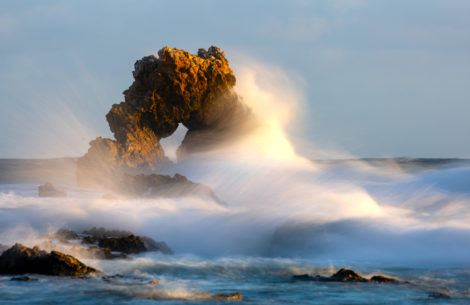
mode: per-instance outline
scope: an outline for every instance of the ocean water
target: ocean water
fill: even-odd
[[[167,173],[182,172],[192,180],[208,184],[227,205],[221,205],[208,199],[193,197],[170,199],[133,199],[123,198],[105,199],[102,192],[79,188],[72,183],[61,183],[60,178],[52,182],[69,193],[67,198],[41,198],[37,196],[37,183],[17,183],[21,178],[15,177],[15,183],[0,183],[0,244],[11,245],[18,241],[29,246],[39,245],[46,240],[46,235],[60,228],[80,231],[94,226],[125,230],[166,242],[175,251],[175,255],[145,253],[126,260],[100,260],[77,257],[86,263],[104,272],[106,277],[66,278],[31,275],[36,281],[23,282],[11,281],[11,276],[0,276],[0,304],[211,304],[228,303],[211,299],[212,294],[241,292],[245,304],[470,304],[470,163],[465,160],[405,160],[397,159],[315,162],[297,157],[281,158],[265,157],[262,162],[238,153],[236,159],[225,154],[191,158],[179,163]],[[384,274],[407,282],[399,284],[301,282],[291,280],[294,274],[330,275],[342,267],[348,267],[365,276]],[[445,293],[450,299],[430,298],[433,292]],[[152,280],[158,280],[159,284],[149,285]]]

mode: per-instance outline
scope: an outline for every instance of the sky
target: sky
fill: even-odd
[[[360,157],[470,157],[470,17],[470,0],[378,0],[204,1],[85,1],[18,1],[0,0],[0,158],[45,158],[82,155],[87,151],[89,141],[98,136],[112,137],[104,117],[112,105],[123,100],[122,92],[132,83],[133,63],[144,55],[154,54],[165,45],[196,52],[198,48],[217,45],[225,52],[235,73],[246,58],[281,70],[297,83],[302,99],[302,108],[289,130],[294,143],[305,155],[318,149]]]

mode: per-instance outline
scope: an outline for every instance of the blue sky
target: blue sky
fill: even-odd
[[[470,157],[470,17],[470,0],[407,0],[241,1],[11,1],[2,0],[0,14],[0,129],[0,157],[41,157],[78,156],[86,151],[88,141],[99,135],[111,136],[104,116],[113,104],[123,100],[122,93],[132,82],[132,71],[135,60],[152,53],[167,45],[195,52],[199,48],[217,45],[225,51],[235,70],[241,54],[280,68],[301,81],[301,89],[306,101],[293,136],[294,142],[309,141],[315,147],[348,153],[360,157],[408,156],[413,157]]]

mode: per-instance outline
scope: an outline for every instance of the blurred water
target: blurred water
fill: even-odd
[[[189,303],[193,304],[206,303],[211,294],[241,292],[248,304],[469,304],[470,279],[470,194],[469,190],[470,170],[466,163],[408,171],[394,164],[371,165],[363,162],[345,162],[329,165],[297,161],[287,166],[282,162],[251,163],[247,160],[238,163],[212,157],[198,161],[185,161],[175,167],[174,172],[183,169],[191,179],[209,185],[229,205],[221,206],[214,202],[192,197],[172,199],[103,199],[101,193],[66,184],[56,186],[67,190],[68,198],[38,198],[36,184],[0,184],[0,243],[8,245],[18,242],[31,246],[42,243],[45,234],[60,228],[70,228],[78,231],[95,226],[128,230],[166,242],[177,253],[174,257],[149,253],[130,260],[107,261],[80,259],[110,275],[120,274],[124,276],[107,280],[99,278],[80,279],[33,276],[39,281],[13,282],[8,276],[0,277],[0,304],[142,304],[158,302],[169,304]],[[329,275],[341,267],[348,267],[368,276],[379,273],[405,280],[411,284],[383,285],[364,283],[347,283],[292,282],[292,275],[302,273]],[[443,291],[453,299],[429,299],[431,291]],[[160,280],[159,285],[146,285],[150,280]]]

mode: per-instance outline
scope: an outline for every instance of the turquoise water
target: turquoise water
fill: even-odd
[[[81,279],[33,276],[38,281],[22,282],[10,281],[10,277],[0,277],[1,304],[153,304],[157,301],[161,304],[220,304],[228,302],[207,301],[209,294],[222,293],[241,292],[243,296],[242,304],[466,304],[470,303],[469,286],[470,268],[423,269],[391,267],[387,268],[357,267],[358,271],[366,272],[371,270],[393,276],[411,282],[406,284],[338,283],[304,282],[293,281],[290,276],[297,272],[316,272],[328,275],[334,267],[325,268],[305,260],[243,257],[203,259],[192,256],[167,257],[158,255],[147,255],[130,261],[120,261],[106,262],[100,266],[111,274],[119,270],[121,276],[112,279],[94,278]],[[433,299],[428,296],[432,291],[445,291],[453,299]],[[159,284],[153,285],[146,284],[153,280],[160,280]]]

